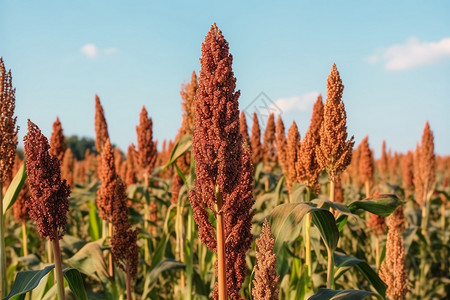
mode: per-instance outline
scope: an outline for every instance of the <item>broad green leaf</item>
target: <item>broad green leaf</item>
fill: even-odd
[[[75,295],[76,295],[78,300],[86,300],[88,299],[81,274],[78,270],[73,268],[71,268],[63,270],[63,274],[68,283],[70,288]]]
[[[50,265],[41,270],[22,271],[18,273],[16,277],[12,288],[10,292],[7,297],[2,300],[7,300],[15,296],[24,294],[32,290],[38,286],[41,279],[55,267],[54,265]]]
[[[298,236],[301,227],[300,222],[306,214],[311,213],[313,222],[319,230],[327,246],[334,250],[336,248],[339,237],[339,232],[335,223],[334,216],[327,210],[315,207],[311,204],[307,203],[289,203],[277,206],[273,209],[268,218],[271,224],[271,229],[275,239],[275,252],[279,250],[282,244],[287,241],[292,241]]]
[[[173,259],[166,258],[157,264],[146,276],[144,286],[144,290],[142,294],[142,299],[146,299],[153,287],[153,286],[161,273],[168,270],[184,268],[185,266],[184,264],[180,262]]]
[[[380,279],[378,275],[365,261],[339,252],[335,252],[334,257],[335,265],[338,267],[351,267],[355,266],[371,284],[379,294],[383,297],[385,297],[387,287],[385,283]]]
[[[164,169],[168,167],[174,163],[179,157],[183,155],[191,149],[192,145],[192,139],[191,135],[187,134],[186,134],[178,140],[178,141],[174,146],[169,160],[163,168]]]
[[[403,204],[398,197],[394,194],[378,194],[380,195],[375,195],[370,199],[360,200],[353,202],[349,205],[350,212],[355,212],[359,208],[370,212],[374,214],[386,217],[395,211],[397,207]]]
[[[336,299],[343,300],[362,300],[369,296],[374,294],[373,292],[367,291],[348,289],[350,290],[334,290],[323,288],[321,288],[315,295],[311,296],[308,300],[332,300]]]
[[[109,277],[106,265],[101,248],[99,244],[95,242],[90,242],[82,248],[74,255],[66,261],[69,266],[77,269],[83,273],[90,276],[97,275],[101,281],[105,280]]]
[[[92,240],[95,241],[99,239],[101,234],[98,217],[97,210],[97,208],[95,204],[91,202],[89,202],[85,204],[87,204],[89,208],[89,232]]]
[[[27,177],[26,169],[25,168],[25,164],[23,163],[16,175],[15,175],[8,188],[4,196],[3,201],[3,214],[5,214],[8,209],[13,205],[17,198]]]

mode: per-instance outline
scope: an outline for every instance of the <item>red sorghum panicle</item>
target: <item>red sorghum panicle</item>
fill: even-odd
[[[248,148],[243,149],[242,137],[240,133],[240,125],[238,104],[239,92],[235,92],[236,80],[232,71],[232,57],[229,53],[228,44],[219,29],[213,24],[202,45],[201,68],[199,78],[199,87],[197,91],[195,105],[195,126],[193,138],[192,154],[194,154],[196,179],[194,183],[194,189],[189,192],[189,197],[193,212],[194,219],[198,225],[200,240],[217,253],[216,231],[209,220],[208,209],[218,218],[223,216],[224,230],[226,277],[226,284],[228,291],[228,296],[232,299],[240,299],[239,292],[246,274],[245,254],[249,247],[252,240],[251,227],[252,212],[250,210],[253,203],[253,169]],[[218,296],[217,283],[213,295],[216,300]],[[221,211],[216,210],[222,204]]]
[[[16,123],[17,117],[13,117],[15,108],[15,90],[12,86],[12,80],[11,71],[6,71],[3,60],[0,56],[0,183],[4,184],[9,181],[12,176],[12,166],[13,168],[16,152],[18,127],[16,127]]]
[[[272,170],[271,165],[275,164],[277,160],[277,157],[275,149],[275,126],[274,115],[275,114],[271,113],[268,118],[263,138],[263,159],[265,164],[268,169],[268,170]]]
[[[297,182],[299,177],[303,175],[304,171],[301,162],[299,161],[300,157],[299,155],[301,146],[300,143],[300,136],[297,125],[294,120],[291,126],[288,131],[287,146],[287,160],[288,172],[286,178],[288,191],[291,193],[292,186],[294,182]]]
[[[402,234],[404,231],[404,219],[402,207],[399,207],[392,215],[387,218],[388,231],[386,245],[386,256],[380,268],[380,277],[387,285],[386,296],[393,300],[404,300],[408,291],[408,278],[405,267],[405,259],[406,257]]]
[[[116,180],[116,184],[114,194],[115,199],[112,204],[113,208],[113,216],[112,220],[113,228],[113,233],[111,239],[111,244],[113,257],[118,266],[124,271],[131,276],[132,279],[135,279],[137,274],[138,260],[139,252],[137,244],[137,230],[132,228],[128,219],[128,213],[126,189],[125,183],[117,175]]]
[[[243,143],[247,143],[248,147],[252,148],[251,147],[250,138],[248,132],[248,128],[245,113],[242,111],[240,115],[240,132],[242,136],[243,142]]]
[[[382,143],[381,155],[380,159],[378,161],[378,168],[380,176],[381,181],[384,183],[386,183],[388,179],[388,156],[386,150],[386,143],[384,139]]]
[[[352,151],[354,143],[353,136],[347,141],[346,113],[342,97],[344,87],[338,71],[334,63],[327,81],[327,98],[324,107],[324,117],[320,131],[320,146],[316,148],[316,152],[317,160],[322,169],[326,169],[331,181],[341,174],[350,163],[352,155]]]
[[[183,101],[182,105],[183,111],[183,116],[182,129],[180,135],[180,137],[188,133],[192,135],[194,128],[194,120],[195,116],[194,101],[195,97],[198,87],[198,82],[197,77],[195,71],[193,71],[191,77],[191,81],[187,84],[183,84],[181,88],[180,94]]]
[[[104,220],[110,223],[114,222],[113,221],[113,204],[115,195],[115,191],[117,183],[117,176],[115,167],[113,150],[108,137],[104,145],[103,151],[101,152],[100,161],[101,166],[99,176],[101,183],[100,187],[97,192],[97,206],[99,210],[99,216]]]
[[[52,240],[61,239],[65,233],[65,229],[67,221],[67,213],[69,209],[68,198],[70,193],[70,189],[65,180],[61,179],[60,161],[49,153],[49,146],[47,138],[43,135],[38,127],[28,119],[28,132],[24,138],[24,147],[29,186],[31,191],[31,198],[28,204],[30,217],[35,220],[40,236]]]
[[[298,164],[297,169],[303,168],[304,172],[299,174],[299,182],[314,188],[316,192],[319,187],[318,182],[318,178],[321,168],[317,161],[315,153],[316,148],[320,145],[320,129],[323,119],[323,104],[321,95],[319,95],[314,105],[310,124],[306,133],[302,141],[298,159]]]
[[[67,148],[63,157],[62,163],[61,166],[61,170],[62,178],[65,179],[68,184],[72,189],[74,185],[74,176],[75,158],[70,148]]]
[[[278,157],[279,162],[283,173],[284,173],[286,177],[288,173],[287,152],[287,141],[285,133],[285,128],[281,116],[278,116],[276,126],[276,149]]]
[[[98,153],[101,154],[102,151],[107,139],[109,139],[107,124],[105,117],[103,108],[97,95],[95,95],[95,146]]]
[[[274,252],[274,245],[275,241],[271,232],[270,226],[267,220],[265,220],[262,229],[260,237],[256,241],[256,263],[253,284],[252,295],[254,300],[278,300],[279,289],[278,282],[280,277],[277,273],[276,268],[276,255]]]
[[[137,162],[140,167],[144,172],[145,176],[149,176],[151,173],[155,165],[157,156],[156,142],[153,141],[152,119],[148,117],[148,114],[145,106],[143,106],[140,113],[140,121],[138,126],[136,126],[137,136],[137,144],[138,158]]]
[[[61,123],[58,117],[57,118],[55,122],[54,122],[52,126],[53,130],[50,139],[50,154],[56,157],[62,162],[66,149],[66,144]]]
[[[255,166],[258,162],[260,162],[263,156],[263,150],[261,142],[261,132],[258,119],[256,112],[254,112],[253,115],[253,119],[252,130],[250,139],[252,155],[252,161]]]
[[[422,139],[420,147],[420,160],[419,166],[424,193],[429,193],[435,183],[436,161],[434,151],[434,138],[428,122],[426,122],[423,132]],[[422,196],[427,197],[427,194]]]
[[[402,164],[402,179],[403,185],[405,189],[411,189],[413,186],[414,171],[414,167],[413,163],[414,157],[413,153],[409,150],[405,156],[404,156]]]
[[[13,210],[14,216],[17,221],[21,223],[25,223],[26,221],[30,219],[29,213],[29,209],[27,205],[27,204],[30,200],[31,195],[29,189],[28,180],[26,180],[20,192],[18,197],[13,206]]]

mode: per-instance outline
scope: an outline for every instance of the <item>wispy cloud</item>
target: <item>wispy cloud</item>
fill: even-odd
[[[377,51],[379,52],[371,56],[366,59],[367,62],[376,64],[379,63],[383,64],[386,70],[395,71],[399,71],[411,69],[419,66],[432,64],[445,59],[450,59],[450,37],[443,38],[439,41],[435,42],[421,42],[418,38],[412,37],[404,44],[397,44],[385,49]]]
[[[281,98],[277,99],[274,103],[278,109],[283,112],[294,111],[294,110],[301,111],[305,111],[309,110],[317,99],[319,92],[315,91],[307,93],[300,95],[294,96],[287,98]]]
[[[95,44],[90,43],[83,45],[80,49],[81,53],[83,53],[86,57],[91,58],[95,58],[99,56],[101,54],[109,55],[114,54],[118,52],[117,48],[112,47],[106,48],[102,48],[102,49],[95,45]]]

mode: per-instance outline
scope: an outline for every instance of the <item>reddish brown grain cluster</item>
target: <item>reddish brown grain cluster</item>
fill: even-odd
[[[180,137],[186,134],[192,134],[194,130],[195,111],[194,107],[194,103],[195,97],[198,87],[198,82],[197,77],[195,71],[193,71],[191,77],[191,81],[187,84],[183,84],[181,88],[180,94],[183,101],[182,104],[183,113],[182,120],[182,125],[180,129],[179,135]]]
[[[317,160],[322,169],[326,169],[328,173],[330,180],[334,182],[336,177],[340,175],[350,163],[352,155],[352,149],[354,144],[353,135],[348,141],[347,138],[346,113],[342,97],[344,87],[338,71],[334,63],[327,81],[327,98],[324,107],[324,117],[320,131],[320,146],[316,148],[316,154]]]
[[[386,248],[386,256],[380,268],[380,277],[387,285],[386,296],[393,300],[404,300],[408,291],[407,282],[408,284],[408,279],[405,268],[405,250],[402,235],[404,231],[404,219],[402,207],[399,207],[391,216],[387,218],[387,222],[389,230],[387,235]]]
[[[251,151],[251,147],[250,138],[248,134],[248,128],[245,113],[242,111],[240,115],[240,132],[242,137],[243,143],[247,143],[248,148],[249,146]]]
[[[297,180],[300,176],[303,176],[303,167],[299,161],[300,155],[300,146],[301,148],[300,140],[300,136],[297,125],[294,120],[291,126],[288,131],[287,144],[287,174],[286,178],[288,190],[291,194],[292,186]]]
[[[406,155],[404,157],[402,165],[402,179],[404,187],[409,190],[413,187],[414,183],[413,184],[414,172],[414,162],[413,164],[414,157],[413,153],[409,150]]]
[[[103,150],[104,145],[109,137],[107,123],[105,118],[104,111],[99,99],[98,95],[95,95],[95,146],[98,153],[101,154]]]
[[[144,176],[149,176],[151,173],[155,165],[157,156],[156,144],[153,140],[153,124],[151,118],[149,118],[145,106],[143,106],[140,113],[140,121],[138,126],[136,126],[137,136],[138,163],[140,167],[144,172]]]
[[[31,195],[29,189],[28,180],[26,180],[20,192],[16,201],[13,206],[13,209],[14,217],[19,223],[23,223],[27,222],[30,218],[29,213],[29,209],[27,205],[27,204],[30,200]]]
[[[251,226],[253,198],[253,169],[248,148],[243,149],[238,106],[239,91],[235,92],[236,80],[232,71],[232,59],[227,42],[218,28],[213,24],[202,45],[201,67],[195,105],[195,128],[193,138],[192,152],[195,160],[195,172],[197,177],[194,183],[194,189],[189,192],[189,196],[195,221],[198,225],[200,240],[216,253],[217,242],[215,238],[215,229],[209,221],[208,210],[217,215],[218,200],[223,203],[221,210],[224,219],[226,270],[228,296],[232,299],[239,299],[239,292],[246,274],[246,253],[252,241]],[[213,293],[214,299],[218,298],[218,288],[217,283]]]
[[[320,144],[320,128],[323,121],[323,104],[321,95],[319,95],[314,105],[310,124],[301,144],[298,161],[297,169],[303,168],[303,172],[299,173],[298,181],[309,186],[314,188],[317,192],[318,186],[318,178],[321,168],[317,161],[315,153],[316,149]]]
[[[255,277],[254,275],[252,294],[254,300],[278,300],[279,288],[278,284],[279,276],[276,271],[276,255],[274,252],[274,244],[275,242],[269,224],[265,219],[260,236],[256,241],[257,250],[256,251],[256,256]]]
[[[268,169],[270,171],[276,163],[277,161],[277,156],[275,148],[275,124],[274,115],[275,114],[271,113],[268,118],[263,138],[263,160],[265,165]]]
[[[258,162],[260,162],[263,157],[264,151],[261,142],[261,132],[258,117],[256,113],[254,111],[253,116],[252,131],[250,141],[251,145],[252,157],[252,161],[255,166]]]
[[[75,158],[70,148],[67,148],[63,157],[62,163],[61,166],[61,170],[62,178],[65,179],[68,184],[72,189],[74,185],[74,176]]]
[[[62,127],[61,123],[58,117],[55,121],[52,126],[53,130],[50,139],[50,154],[56,157],[61,161],[59,162],[63,162],[63,158],[66,150],[66,145]]]
[[[434,152],[434,138],[428,122],[426,122],[423,132],[421,144],[417,152],[418,158],[418,163],[414,166],[420,171],[414,174],[419,178],[418,182],[421,186],[421,193],[416,195],[416,198],[421,205],[425,204],[428,196],[427,193],[433,189],[435,182],[436,164],[436,160]]]
[[[286,177],[288,173],[287,152],[287,141],[285,133],[285,129],[284,124],[281,118],[281,116],[278,116],[276,126],[276,149],[278,156],[279,163],[281,167],[283,173],[284,173]]]
[[[97,192],[97,206],[99,210],[99,216],[104,220],[110,223],[114,222],[113,221],[113,204],[115,197],[115,193],[117,182],[117,176],[115,168],[114,160],[114,156],[112,147],[108,137],[104,145],[103,151],[101,152],[100,161],[101,166],[99,174],[99,178],[101,182],[100,187]]]
[[[12,86],[12,78],[11,71],[6,71],[3,60],[0,56],[0,183],[4,184],[10,181],[12,176],[12,168],[14,164],[16,147],[17,147],[17,137],[18,127],[16,127],[16,123],[17,117],[14,117],[15,103],[15,90]]]
[[[128,212],[126,190],[126,184],[117,176],[114,194],[115,199],[112,204],[113,208],[112,216],[113,232],[111,240],[111,244],[113,257],[118,266],[128,275],[133,279],[136,279],[138,265],[139,251],[137,244],[137,230],[132,228],[128,219]]]
[[[389,166],[388,163],[388,156],[386,150],[386,143],[384,139],[382,142],[382,144],[381,155],[377,165],[378,165],[378,169],[380,177],[380,179],[382,183],[386,183],[388,179]]]
[[[28,132],[24,138],[24,149],[27,160],[26,164],[28,176],[28,180],[31,192],[31,198],[28,203],[30,216],[36,223],[40,236],[52,240],[61,239],[65,233],[65,229],[67,221],[67,213],[69,209],[68,198],[70,193],[70,189],[65,180],[61,179],[60,161],[49,153],[49,146],[47,138],[43,135],[38,127],[28,119]]]

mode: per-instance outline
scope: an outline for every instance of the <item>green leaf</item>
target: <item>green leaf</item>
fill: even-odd
[[[70,288],[75,295],[76,295],[78,300],[88,300],[87,294],[84,285],[82,277],[80,273],[77,269],[71,268],[63,270],[63,274],[68,283]]]
[[[373,293],[369,291],[356,290],[352,289],[346,290],[334,290],[323,288],[321,288],[315,295],[311,296],[308,300],[330,300],[334,299],[345,300],[362,300],[371,295],[373,295]]]
[[[184,264],[180,262],[173,259],[167,258],[157,264],[151,271],[151,272],[146,275],[144,286],[144,290],[142,295],[142,299],[146,299],[153,287],[153,286],[161,273],[168,270],[184,268],[185,266]]]
[[[335,252],[334,255],[335,265],[338,267],[351,267],[356,266],[359,272],[363,274],[363,275],[371,284],[379,294],[383,297],[385,297],[387,286],[380,278],[376,272],[370,267],[368,263],[363,260],[338,252]]]
[[[24,294],[32,290],[37,287],[41,279],[55,267],[55,265],[50,265],[41,270],[22,271],[18,273],[15,280],[12,288],[10,292],[7,297],[2,300],[7,300],[15,296]]]
[[[329,211],[324,209],[315,207],[311,204],[307,203],[290,203],[277,206],[273,209],[268,218],[271,224],[271,229],[275,239],[275,253],[279,250],[282,244],[287,241],[293,241],[298,236],[301,227],[300,222],[306,214],[311,213],[313,222],[318,228],[325,243],[333,250],[336,248],[339,238],[339,232],[335,222],[334,217]]]
[[[99,239],[101,234],[100,229],[97,211],[97,208],[95,204],[91,202],[89,202],[85,204],[87,204],[89,208],[89,233],[91,237],[92,240],[95,241]]]
[[[97,275],[100,280],[103,281],[109,277],[106,265],[100,245],[96,242],[90,242],[82,248],[74,255],[66,261],[69,266],[77,269],[83,273],[90,276]]]
[[[386,217],[393,213],[397,207],[404,203],[394,194],[381,194],[373,196],[369,199],[364,200],[360,200],[353,202],[349,205],[350,212],[355,212],[359,208],[370,212],[374,214]]]
[[[17,198],[27,177],[26,169],[25,168],[25,164],[23,163],[19,170],[13,179],[8,188],[4,196],[3,201],[3,214],[5,214],[8,209],[13,205]]]
[[[163,166],[163,170],[164,169],[168,167],[174,163],[179,157],[183,155],[191,149],[192,145],[192,138],[190,134],[186,134],[178,140],[178,142],[174,145],[169,161]]]

